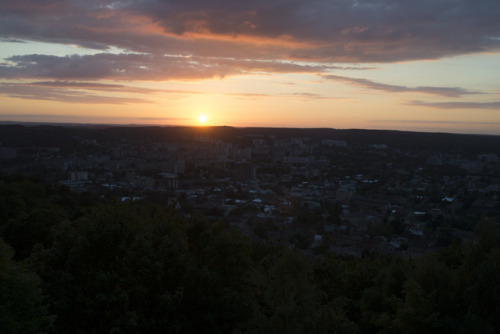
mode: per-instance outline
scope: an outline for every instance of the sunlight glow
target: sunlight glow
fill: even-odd
[[[205,124],[206,123],[208,118],[207,117],[206,115],[202,114],[203,115],[199,115],[198,118],[198,122],[202,124]]]

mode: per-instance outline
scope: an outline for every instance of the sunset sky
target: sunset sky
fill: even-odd
[[[493,134],[500,135],[500,0],[494,0],[131,0],[125,1],[87,0],[0,0],[0,121],[190,125],[200,124],[238,126],[355,128]]]

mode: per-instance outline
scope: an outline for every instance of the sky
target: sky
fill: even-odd
[[[0,0],[0,121],[180,125],[221,125],[243,127],[271,127],[384,129],[435,132],[500,134],[500,0],[128,0]]]

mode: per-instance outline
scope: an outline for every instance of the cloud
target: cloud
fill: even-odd
[[[396,119],[391,120],[370,120],[367,122],[374,123],[386,123],[390,122],[392,123],[423,124],[442,124],[453,125],[457,124],[460,125],[464,124],[471,125],[496,125],[496,124],[500,125],[500,122],[486,122],[472,121],[466,120],[468,121],[456,120],[420,120],[416,119],[412,120]]]
[[[107,93],[110,92],[142,94],[150,95],[151,94],[166,94],[196,95],[205,94],[199,91],[187,90],[158,89],[146,88],[114,84],[107,84],[96,82],[63,81],[40,81],[36,82],[32,82],[27,85],[32,86],[37,86],[67,89],[77,89],[103,92]],[[18,85],[18,87],[23,87],[23,85]]]
[[[101,54],[80,56],[76,55],[63,57],[44,55],[32,55],[14,56],[7,59],[12,65],[0,65],[0,77],[7,78],[50,78],[68,80],[89,80],[104,79],[139,80],[205,79],[252,73],[315,73],[327,69],[338,68],[327,65],[316,65],[298,64],[290,62],[219,58],[208,58],[173,56],[141,54]]]
[[[410,87],[398,85],[392,85],[380,83],[365,79],[344,77],[345,76],[331,75],[323,75],[323,78],[331,80],[343,82],[352,85],[375,90],[398,93],[412,92],[430,94],[448,97],[458,97],[469,94],[478,94],[477,92],[473,92],[459,87],[428,87],[426,86]]]
[[[188,55],[200,57],[230,57],[239,59],[296,60],[322,62],[386,62],[438,58],[469,53],[499,50],[500,46],[500,2],[496,0],[429,0],[411,1],[389,0],[250,0],[246,1],[214,0],[183,1],[173,0],[153,0],[131,1],[109,0],[75,1],[65,0],[3,0],[0,4],[0,39],[31,40],[71,44],[103,50],[112,46],[136,52],[158,55]]]
[[[133,81],[200,80],[252,74],[301,73],[319,74],[325,78],[364,88],[393,93],[423,93],[452,98],[479,93],[456,87],[441,87],[392,85],[361,79],[329,74],[333,70],[369,69],[368,63],[431,59],[480,52],[495,52],[500,50],[500,0],[429,0],[411,1],[389,0],[251,0],[244,1],[224,0],[181,1],[177,0],[94,0],[84,1],[62,0],[1,0],[0,5],[0,42],[7,43],[33,41],[55,43],[94,49],[100,53],[89,55],[15,55],[0,61],[0,77],[12,83],[0,83],[0,94],[11,97],[85,103],[152,103],[151,94],[197,94],[201,92],[156,90],[120,85],[102,84],[99,80]],[[498,109],[498,103],[447,102],[437,103],[410,100],[409,105],[438,108]],[[246,98],[269,97],[301,99],[335,99],[331,97],[302,92],[271,95],[248,92],[234,95]],[[124,92],[133,95],[125,97],[112,96]],[[13,83],[23,79],[33,81],[29,83]]]
[[[16,98],[42,100],[56,101],[70,103],[101,104],[124,104],[147,103],[151,103],[151,101],[141,98],[123,97],[105,96],[97,94],[94,94],[79,90],[57,87],[52,87],[43,85],[31,84],[22,84],[0,83],[0,95]]]
[[[500,101],[486,102],[429,102],[414,100],[415,101],[410,101],[406,103],[408,105],[426,107],[444,109],[487,109],[500,110]]]
[[[28,122],[60,122],[83,123],[92,123],[92,119],[89,119],[89,115],[71,115],[63,114],[65,115],[55,114],[8,114],[0,113],[0,121],[4,123],[21,123],[25,121]],[[189,121],[189,118],[169,117],[122,117],[104,116],[98,119],[99,123],[108,122],[111,124],[147,124],[153,122]],[[19,121],[12,121],[16,119]]]
[[[410,1],[388,0],[339,0],[335,1],[321,0],[276,0],[271,2],[266,0],[232,1],[225,0],[177,1],[163,1],[151,0],[132,5],[127,9],[152,18],[168,32],[180,36],[231,36],[235,38],[251,37],[270,40],[285,40],[297,43],[293,50],[296,57],[319,60],[324,59],[374,62],[443,57],[447,55],[467,53],[498,47],[498,42],[490,38],[500,36],[500,25],[497,15],[500,11],[500,4],[495,0],[482,0],[478,2],[467,0],[437,1],[433,0]]]
[[[295,92],[297,93],[279,94],[274,94],[252,93],[234,93],[222,94],[220,95],[233,96],[247,99],[268,98],[281,98],[303,100],[344,100],[347,98],[341,97],[335,97],[325,96],[317,94],[304,92]]]
[[[348,98],[342,97],[334,97],[321,95],[312,93],[303,92],[301,93],[294,93],[286,95],[282,95],[281,97],[293,98],[297,98],[303,100],[345,100]]]
[[[119,92],[149,94],[161,92],[165,92],[165,90],[145,88],[133,87],[123,85],[115,84],[106,84],[95,82],[88,82],[66,81],[40,81],[38,82],[32,82],[28,84],[31,86],[38,86],[55,88],[76,89],[81,89],[94,91],[109,92]]]
[[[188,118],[183,118],[165,117],[139,117],[137,118],[129,118],[131,119],[139,121],[188,121],[192,119]]]
[[[27,43],[25,41],[9,38],[0,38],[0,44],[1,42],[12,43],[21,43],[19,44]]]
[[[151,100],[143,98],[124,98],[106,95],[107,94],[122,93],[138,94],[146,96],[150,96],[154,94],[184,95],[202,95],[202,94],[227,96],[247,99],[268,98],[282,98],[304,100],[337,100],[346,98],[325,96],[317,94],[300,92],[296,93],[273,94],[244,92],[232,93],[204,93],[199,91],[185,90],[156,89],[137,87],[115,84],[109,84],[94,82],[64,81],[38,81],[26,83],[5,83],[0,82],[0,95],[17,98],[44,100],[54,100],[71,103],[76,102],[82,103],[103,104],[155,103]]]

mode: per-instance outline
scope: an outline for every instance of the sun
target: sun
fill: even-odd
[[[200,115],[198,115],[198,122],[202,124],[205,124],[206,123],[208,119],[206,115],[202,114]]]

